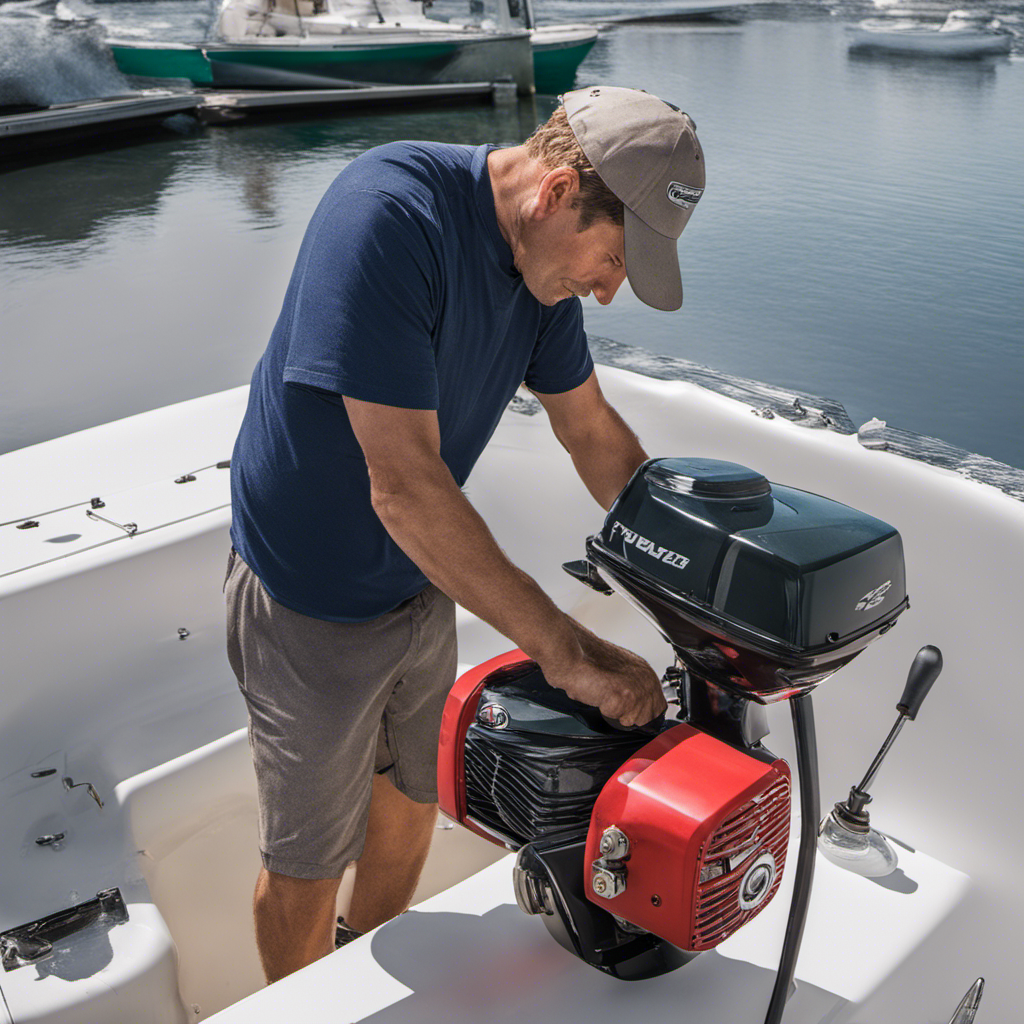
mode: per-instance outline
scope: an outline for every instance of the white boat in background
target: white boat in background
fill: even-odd
[[[585,24],[536,25],[530,0],[490,0],[469,5],[466,16],[446,20],[428,15],[422,0],[223,0],[208,40],[191,44],[114,39],[109,42],[118,67],[126,73],[147,77],[185,77],[202,86],[272,88],[334,88],[373,84],[427,84],[513,79],[520,93],[556,93],[573,88],[576,70],[598,38],[598,28]]]
[[[421,0],[223,0],[214,28],[215,42],[206,48],[207,57],[215,64],[215,81],[227,79],[223,67],[218,77],[216,63],[231,60],[232,64],[269,66],[268,57],[244,56],[240,48],[257,46],[254,55],[277,50],[280,45],[333,41],[352,50],[360,43],[380,49],[384,44],[408,45],[411,37],[425,42],[445,40],[465,33],[497,35],[526,30],[530,35],[535,76],[541,81],[537,91],[549,92],[571,87],[577,67],[598,37],[598,30],[591,25],[554,25],[537,29],[530,0],[500,0],[492,4],[470,3],[468,16],[443,20],[428,15]],[[387,62],[389,80],[399,81],[402,73],[390,66],[395,63],[415,64],[416,60],[406,57]],[[374,59],[381,61],[385,54],[377,52]],[[300,66],[292,57],[292,64],[297,72]],[[354,77],[350,67],[344,74]]]
[[[985,13],[953,10],[941,24],[929,24],[916,19],[897,17],[867,19],[850,28],[850,50],[875,50],[907,55],[940,56],[958,58],[971,58],[1010,53],[1013,35],[1004,28],[999,20]]]
[[[541,925],[514,906],[510,858],[461,828],[441,828],[414,910],[272,987],[263,989],[252,932],[251,893],[258,866],[255,786],[246,740],[244,707],[225,657],[221,586],[229,544],[228,460],[248,395],[243,387],[131,417],[0,456],[0,634],[4,680],[0,719],[0,1023],[5,1024],[175,1024],[210,1019],[223,1023],[509,1024],[524,1020],[620,1024],[626,1002],[635,1020],[716,1024],[762,1020],[785,922],[788,890],[720,948],[661,978],[627,984],[600,974],[557,946]],[[694,454],[753,466],[770,479],[831,497],[893,524],[903,537],[911,607],[893,630],[816,692],[823,806],[843,797],[886,732],[911,659],[923,643],[941,647],[946,667],[925,708],[873,786],[872,822],[899,843],[899,873],[875,882],[820,859],[786,1024],[918,1024],[944,1020],[979,974],[990,983],[977,1023],[1003,1024],[1018,1017],[1019,951],[1024,945],[1019,792],[1024,763],[1019,737],[1020,661],[1014,646],[1024,614],[1024,473],[875,423],[858,433],[841,406],[611,343],[594,343],[603,389],[655,456]],[[506,551],[567,610],[600,634],[635,649],[661,668],[671,653],[649,623],[619,598],[597,595],[561,571],[603,521],[535,400],[524,394],[508,407],[466,490]],[[460,661],[473,666],[510,648],[489,626],[459,610]],[[772,747],[792,761],[786,710],[771,704]]]

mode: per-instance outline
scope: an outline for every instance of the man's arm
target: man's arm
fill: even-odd
[[[487,527],[460,490],[440,456],[440,435],[435,411],[404,409],[344,398],[352,429],[362,448],[369,470],[373,508],[388,532],[431,581],[462,606],[484,619],[539,663],[549,683],[625,725],[645,724],[664,710],[665,704],[658,678],[647,663],[634,654],[593,636],[559,610],[532,578],[512,564],[499,547]]]
[[[536,394],[548,414],[552,428],[558,440],[569,453],[580,477],[594,498],[607,511],[634,472],[648,457],[634,433],[605,399],[599,385],[595,371],[582,385],[561,394]]]

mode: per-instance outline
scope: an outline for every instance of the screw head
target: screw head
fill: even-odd
[[[595,894],[607,899],[614,898],[626,890],[626,879],[624,870],[610,870],[599,867],[595,863],[591,880],[592,889]]]
[[[609,826],[603,833],[600,840],[599,849],[602,856],[609,860],[621,860],[627,857],[629,853],[629,839],[617,826]]]

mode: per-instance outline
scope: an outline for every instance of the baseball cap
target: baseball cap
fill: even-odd
[[[624,253],[627,276],[634,293],[649,306],[666,311],[679,309],[684,298],[675,244],[705,189],[704,157],[691,118],[674,106],[644,91],[612,86],[592,86],[565,94],[562,101],[570,127],[595,172],[624,204]]]

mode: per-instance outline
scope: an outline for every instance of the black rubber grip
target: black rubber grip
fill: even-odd
[[[906,685],[900,701],[897,706],[897,710],[910,720],[914,720],[932,686],[942,670],[943,660],[939,648],[927,644],[917,654],[910,668]]]

